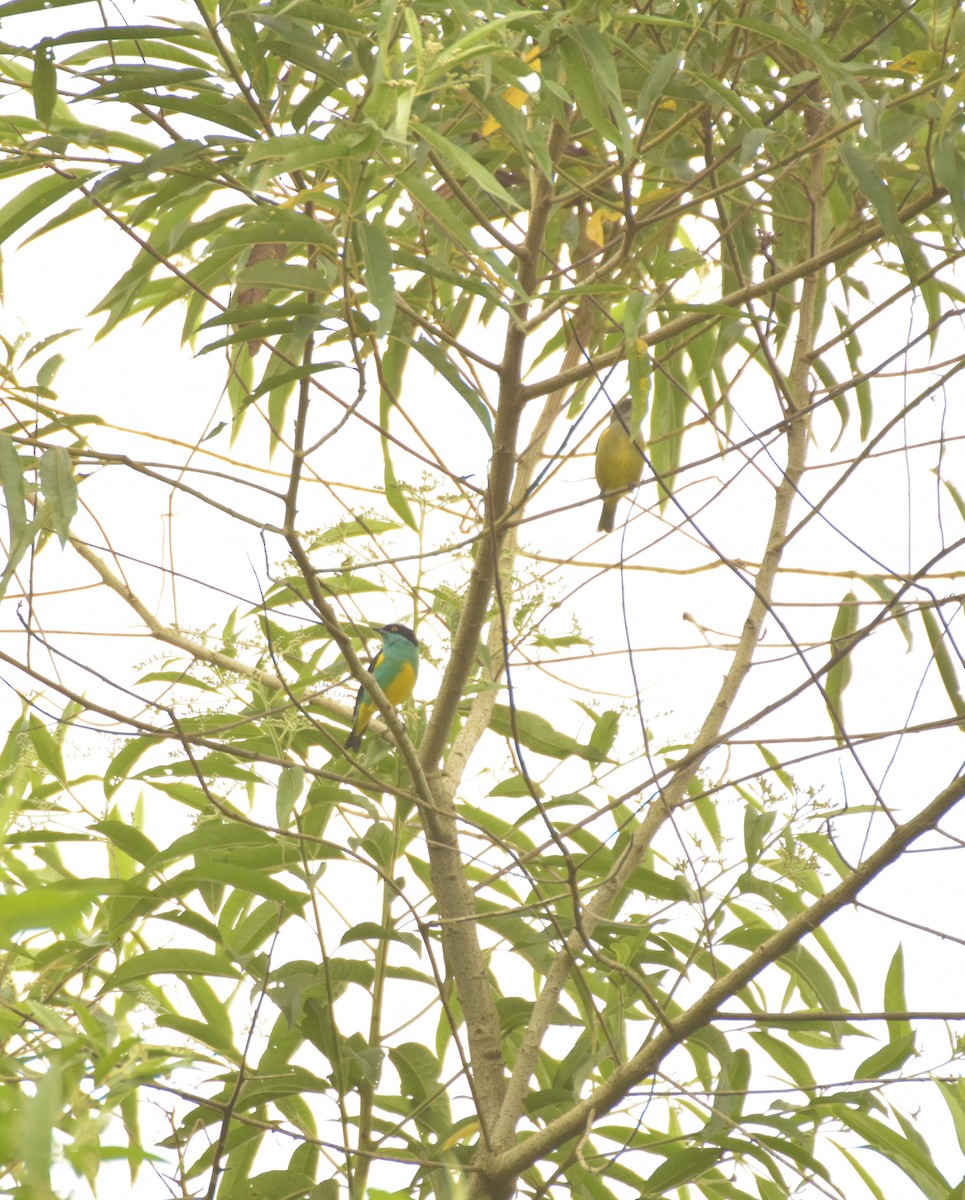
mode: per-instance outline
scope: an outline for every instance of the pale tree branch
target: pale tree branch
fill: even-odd
[[[659,831],[675,810],[687,802],[689,786],[706,755],[716,746],[726,718],[752,666],[764,620],[769,610],[790,523],[791,512],[805,466],[808,431],[805,415],[808,406],[807,383],[810,357],[814,344],[821,281],[815,273],[805,278],[799,312],[799,325],[793,361],[786,385],[790,408],[786,425],[787,449],[786,467],[776,491],[766,548],[754,583],[751,603],[733,659],[683,766],[676,770],[646,813],[620,863],[594,895],[551,967],[522,1040],[501,1115],[498,1140],[508,1139],[522,1114],[530,1082],[544,1038],[563,989],[581,952],[601,920],[613,914],[632,876]],[[819,229],[823,201],[823,158],[812,164],[811,200],[815,213],[815,229]],[[486,1181],[473,1181],[474,1195],[485,1195]],[[819,247],[813,245],[812,262]]]
[[[721,297],[719,304],[741,309],[752,300],[777,294],[782,290],[828,267],[838,264],[879,243],[886,236],[879,221],[870,221],[867,228],[841,242],[831,243],[802,262]],[[588,361],[523,387],[524,400],[529,400],[584,381],[621,361],[625,352],[621,346],[602,353]],[[664,322],[646,336],[651,348],[677,338],[692,330],[719,320],[699,310]],[[947,193],[943,187],[935,187],[924,196],[902,207],[897,218],[903,225],[907,225]]]
[[[493,621],[490,627],[486,651],[493,668],[487,687],[475,696],[464,724],[457,734],[445,762],[444,775],[454,795],[470,757],[482,736],[489,727],[499,693],[497,685],[504,677],[508,650],[505,640],[503,621]],[[570,394],[570,387],[564,387],[548,395],[529,442],[518,456],[516,471],[507,509],[510,514],[522,513],[544,454],[548,438]],[[607,316],[588,297],[579,301],[573,317],[561,367],[564,372],[584,358],[592,337],[592,330]],[[519,545],[519,523],[509,521],[500,553],[499,578],[499,595],[504,605],[512,592],[512,585]],[[577,268],[577,282],[584,283],[588,270]]]
[[[913,842],[935,827],[965,795],[965,774],[936,796],[918,815],[896,829],[879,848],[839,884],[762,943],[742,963],[715,982],[696,1003],[654,1035],[629,1061],[616,1067],[606,1082],[573,1108],[524,1141],[488,1162],[489,1186],[506,1183],[547,1154],[581,1133],[590,1114],[603,1115],[621,1102],[632,1089],[655,1072],[669,1051],[716,1018],[718,1008],[806,937],[852,901],[889,866],[897,861]],[[744,1018],[753,1022],[753,1013]]]

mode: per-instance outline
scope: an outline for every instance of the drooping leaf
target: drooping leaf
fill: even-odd
[[[843,694],[852,676],[853,667],[850,653],[859,620],[859,610],[857,596],[850,590],[840,603],[831,633],[830,648],[832,656],[844,655],[827,673],[825,688],[828,711],[838,744],[843,744]]]
[[[12,439],[8,433],[0,432],[0,479],[7,511],[11,552],[13,548],[21,539],[27,524],[27,520],[23,464]]]
[[[40,486],[49,508],[50,520],[62,546],[66,544],[71,522],[76,514],[78,502],[78,490],[69,453],[64,447],[52,446],[42,453],[39,463]]]
[[[595,752],[555,728],[548,720],[534,713],[517,710],[515,725],[512,720],[510,710],[507,706],[496,704],[489,727],[500,736],[513,737],[518,733],[519,741],[524,747],[537,753],[560,759],[572,756],[592,760],[596,759]]]
[[[392,328],[396,307],[396,299],[391,252],[388,239],[382,229],[370,222],[363,221],[356,224],[355,229],[361,244],[365,273],[364,277],[370,301],[378,309],[379,317],[375,331],[378,338],[387,335]]]
[[[57,99],[56,65],[51,44],[46,38],[37,45],[34,55],[33,90],[34,110],[39,123],[49,127],[54,111]]]
[[[457,170],[464,172],[483,190],[494,197],[507,207],[508,211],[514,211],[519,205],[514,198],[490,171],[470,153],[454,142],[446,138],[428,123],[422,123],[417,128],[418,136],[426,141],[447,165],[455,164]]]
[[[27,223],[94,177],[92,172],[73,169],[68,176],[56,174],[47,175],[17,190],[17,194],[0,208],[0,244],[4,243]]]
[[[962,695],[957,666],[952,654],[945,631],[934,610],[928,607],[921,607],[920,613],[932,651],[933,658],[946,693],[957,717],[965,717],[965,699]]]

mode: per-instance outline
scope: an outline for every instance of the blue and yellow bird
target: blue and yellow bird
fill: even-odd
[[[642,443],[638,434],[630,429],[632,401],[628,396],[612,408],[609,424],[598,440],[595,457],[595,477],[600,488],[603,507],[598,527],[600,532],[609,532],[614,529],[616,509],[622,496],[632,490],[641,481],[644,465]]]
[[[418,642],[412,630],[404,625],[393,623],[373,630],[382,638],[382,647],[370,664],[369,670],[391,704],[397,707],[411,696],[417,676],[419,663]],[[360,687],[356,701],[352,728],[344,747],[352,753],[360,748],[363,734],[377,707],[364,687]]]

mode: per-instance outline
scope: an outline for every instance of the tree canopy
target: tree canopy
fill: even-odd
[[[963,55],[965,16],[952,0],[706,0],[476,4],[164,0],[154,12],[64,0],[0,2],[0,237],[8,270],[0,479],[6,512],[3,663],[0,1138],[5,1193],[31,1199],[132,1185],[138,1195],[241,1197],[706,1197],[710,1200],[958,1195],[965,1169],[960,906],[949,898],[962,853],[962,437]],[[600,536],[593,450],[621,400],[628,434],[640,429],[644,480],[618,502],[614,532]],[[422,659],[413,699],[394,709],[365,668],[387,622],[415,629]],[[20,262],[61,303],[97,283],[92,319],[79,299],[68,331],[16,332]],[[356,753],[343,748],[358,687],[369,687],[378,712]]]

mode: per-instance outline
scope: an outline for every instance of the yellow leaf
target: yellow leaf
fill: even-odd
[[[588,239],[598,246],[603,246],[605,242],[605,235],[603,227],[604,222],[612,223],[620,219],[619,214],[606,208],[594,210],[587,223],[586,232]]]
[[[502,94],[501,99],[520,111],[531,93],[514,85],[506,89]],[[540,48],[537,46],[530,49],[524,56],[524,60],[531,68],[533,72],[539,74],[541,70]],[[494,116],[489,116],[481,127],[480,134],[481,138],[488,138],[502,126]]]
[[[922,50],[913,52],[889,63],[888,67],[889,71],[922,76],[937,68],[941,61],[941,56],[934,52]]]

